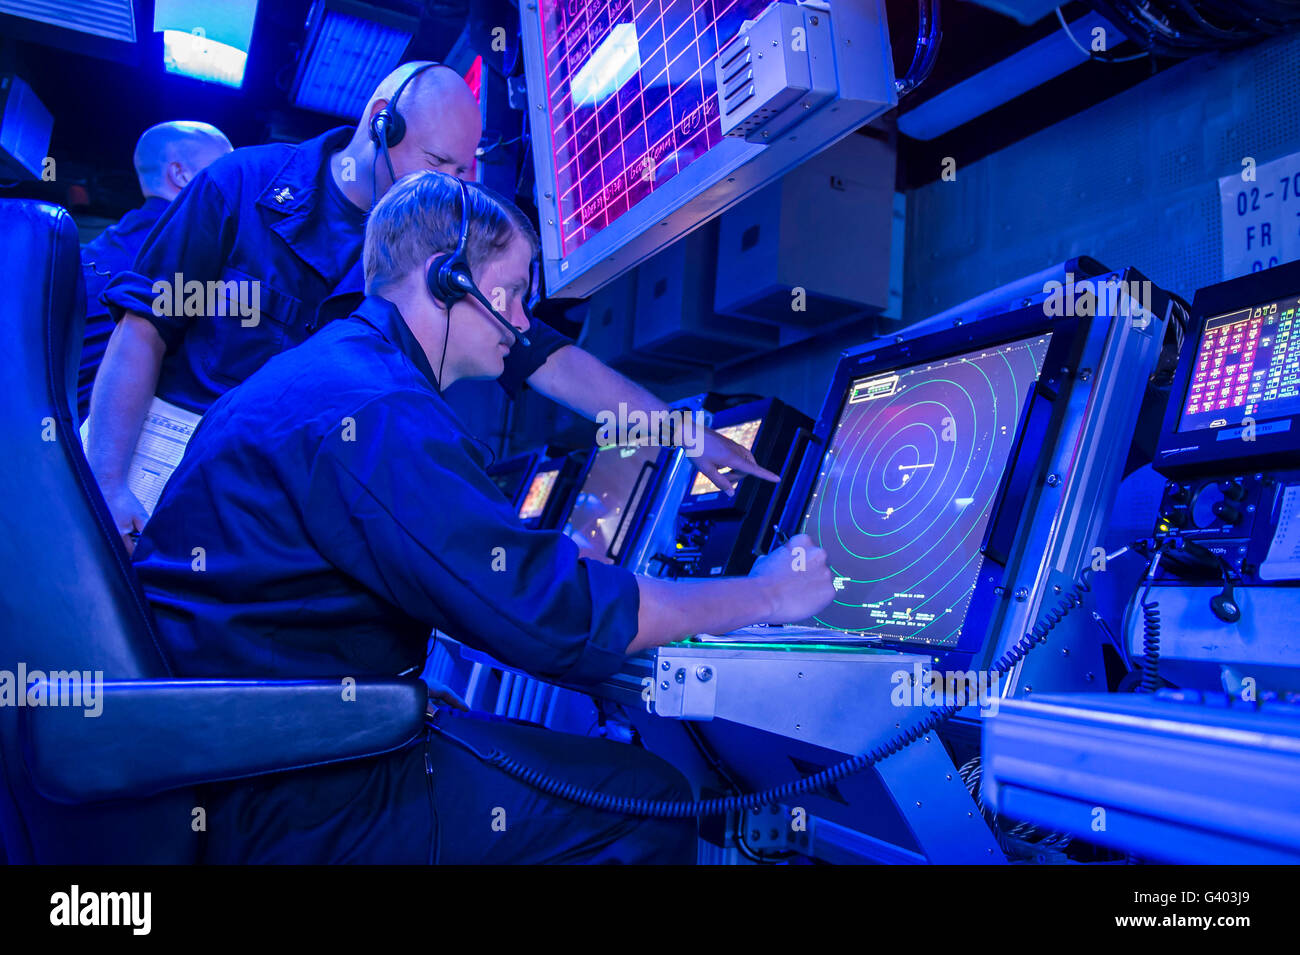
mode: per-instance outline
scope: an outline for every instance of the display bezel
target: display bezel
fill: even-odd
[[[760,479],[743,475],[733,498],[719,489],[692,497],[690,492],[698,475],[696,471],[687,487],[678,512],[691,514],[728,512],[738,514],[746,513],[762,489]],[[759,402],[751,402],[714,413],[710,428],[715,431],[757,419],[760,424],[750,451],[757,455],[770,431],[770,413],[773,403],[770,398]]]
[[[604,556],[608,557],[616,564],[620,563],[629,543],[636,540],[645,517],[646,503],[651,499],[655,481],[662,468],[666,453],[671,453],[671,448],[660,448],[653,462],[647,460],[638,476],[644,475],[643,480],[627,490],[624,500],[624,517],[618,526]],[[591,471],[601,451],[617,447],[617,444],[603,447],[597,445],[591,449],[573,488],[564,513],[557,523],[557,528],[567,536],[568,526],[579,498]]]
[[[1300,299],[1300,262],[1280,265],[1198,290],[1191,306],[1190,325],[1181,348],[1153,464],[1154,471],[1169,477],[1179,477],[1226,467],[1274,467],[1300,463],[1300,413],[1270,417],[1257,416],[1252,441],[1236,440],[1231,435],[1241,432],[1241,426],[1180,431],[1195,359],[1208,321],[1241,309],[1258,307],[1291,296]]]
[[[832,379],[808,449],[802,459],[778,525],[787,536],[797,533],[823,464],[830,439],[846,403],[851,382],[982,349],[1015,343],[1043,334],[1051,335],[1038,382],[1025,398],[1011,450],[985,531],[975,585],[957,643],[949,644],[885,635],[879,645],[905,651],[967,656],[978,654],[989,637],[989,628],[997,603],[1005,598],[1007,562],[1016,549],[1013,543],[1005,547],[991,546],[990,541],[1014,538],[1026,508],[1012,496],[1030,494],[1041,482],[1047,463],[1043,450],[1050,443],[1052,431],[1040,416],[1055,418],[1055,403],[1064,370],[1074,368],[1082,345],[1078,318],[1045,316],[1041,303],[988,321],[959,326],[910,339],[873,343],[845,352]],[[969,625],[983,619],[982,626]]]
[[[559,487],[564,458],[542,461],[532,470],[523,485],[519,496],[515,504],[517,516],[526,524],[533,525],[543,519],[556,496],[561,491]],[[555,477],[544,501],[540,513],[535,515],[525,516],[521,512],[529,492],[539,476],[545,473],[554,473]]]
[[[587,297],[610,281],[765,186],[898,103],[886,15],[883,0],[836,0],[832,20],[839,98],[809,112],[794,135],[783,135],[770,142],[753,142],[729,136],[598,233],[565,255],[562,251],[551,109],[546,86],[541,3],[521,12],[522,46],[534,147],[532,151],[537,183],[539,222],[546,287],[551,296]]]
[[[512,506],[517,508],[521,500],[521,495],[531,482],[532,476],[537,466],[539,456],[537,452],[530,452],[495,463],[488,470],[488,475]],[[513,495],[506,493],[497,482],[498,477],[511,475],[516,481]]]

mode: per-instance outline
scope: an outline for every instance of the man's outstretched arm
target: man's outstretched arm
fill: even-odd
[[[788,623],[802,620],[825,608],[833,598],[834,590],[824,551],[816,547],[809,535],[797,535],[781,548],[759,559],[749,577],[691,581],[673,581],[637,576],[639,592],[638,632],[625,651],[631,654],[702,633],[721,634],[756,623]]]
[[[576,544],[558,532],[526,529],[454,431],[442,427],[443,415],[424,394],[394,393],[349,412],[351,440],[341,427],[325,436],[305,477],[300,507],[311,542],[326,560],[395,608],[513,666],[546,678],[575,683],[597,682],[621,667],[624,655],[700,632],[723,632],[751,623],[781,623],[806,618],[831,602],[833,589],[824,554],[802,535],[758,562],[748,578],[685,582],[639,578],[622,568],[580,558]]]
[[[530,386],[577,413],[594,420],[601,412],[617,413],[621,404],[628,409],[649,412],[668,410],[668,405],[652,393],[619,373],[576,345],[558,348],[527,380]],[[691,463],[723,491],[731,494],[735,485],[721,469],[726,468],[775,482],[779,476],[759,466],[749,450],[711,429],[705,429],[699,455],[690,456]]]

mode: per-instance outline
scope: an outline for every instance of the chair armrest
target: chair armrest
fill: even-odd
[[[400,748],[422,732],[428,690],[422,680],[360,679],[296,681],[174,680],[103,682],[98,695],[88,686],[76,705],[26,705],[18,711],[24,754],[34,787],[46,798],[62,804],[145,797],[176,788],[297,769],[379,755]],[[27,699],[59,700],[59,688],[47,682],[44,697],[29,691]],[[65,684],[63,703],[72,698]]]

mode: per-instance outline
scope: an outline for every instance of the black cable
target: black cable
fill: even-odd
[[[1092,61],[1107,63],[1116,63],[1131,62],[1151,55],[1144,51],[1136,54],[1119,57],[1108,54],[1100,54],[1083,46],[1078,40],[1064,17],[1062,9],[1059,5],[1055,10],[1055,14],[1062,29],[1073,44],[1078,49]]]
[[[1235,42],[1248,38],[1249,35],[1237,30],[1225,29],[1218,27],[1206,20],[1189,0],[1175,0],[1176,4],[1197,27],[1207,35],[1231,42]]]
[[[1140,603],[1143,616],[1143,656],[1140,663],[1141,677],[1137,692],[1146,693],[1154,693],[1161,683],[1158,673],[1161,623],[1158,601],[1149,601],[1144,598]]]
[[[440,821],[436,806],[436,799],[434,777],[429,749],[429,745],[431,741],[431,733],[426,729],[425,751],[424,755],[425,759],[427,789],[432,817],[433,830],[429,856],[429,865],[437,865],[440,857],[441,840]]]
[[[792,797],[814,792],[867,769],[905,748],[935,729],[962,709],[963,705],[953,703],[936,708],[916,724],[866,752],[849,758],[813,774],[750,794],[686,802],[613,796],[561,781],[541,771],[533,769],[497,750],[486,753],[436,727],[448,740],[461,746],[486,763],[546,794],[590,808],[627,815],[661,818],[686,818],[709,815],[720,815],[775,804]],[[990,674],[1005,675],[1046,638],[1063,619],[1083,603],[1084,595],[1091,591],[1092,568],[1085,568],[1053,609],[1046,612],[1029,632],[995,662]],[[1116,558],[1128,547],[1115,553]]]
[[[1104,16],[1131,40],[1154,56],[1184,59],[1202,53],[1236,48],[1293,29],[1300,23],[1300,6],[1290,0],[1284,3],[1276,0],[1147,0],[1088,0],[1089,5]],[[1214,17],[1217,22],[1211,22],[1206,13]]]
[[[444,339],[438,372],[436,378],[436,385],[439,396],[443,395],[443,372],[449,339],[450,331],[450,304],[445,304],[446,321]]]
[[[1143,27],[1138,16],[1125,4],[1118,0],[1111,2],[1107,0],[1088,0],[1090,5],[1140,48],[1145,50],[1153,56],[1163,56],[1171,58],[1184,58],[1189,55],[1187,51],[1165,43]]]
[[[1160,635],[1161,627],[1158,601],[1149,601],[1149,596],[1160,560],[1166,548],[1170,545],[1172,538],[1166,538],[1158,544],[1149,563],[1145,576],[1145,586],[1139,599],[1139,605],[1143,614],[1143,656],[1140,662],[1141,680],[1136,692],[1153,694],[1160,684],[1158,673]]]

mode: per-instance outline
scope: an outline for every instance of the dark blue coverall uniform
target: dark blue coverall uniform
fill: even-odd
[[[98,236],[83,246],[81,252],[86,291],[87,311],[78,383],[78,416],[81,421],[87,416],[93,382],[115,323],[99,296],[113,275],[131,268],[149,232],[168,206],[167,200],[154,196],[146,199],[142,206],[129,212],[118,222],[108,227]]]
[[[136,566],[156,615],[165,652],[177,673],[193,678],[339,678],[420,673],[433,627],[518,668],[567,683],[594,683],[618,670],[637,627],[639,597],[634,575],[622,568],[584,559],[562,533],[527,529],[486,472],[487,450],[466,431],[439,393],[427,357],[393,304],[370,296],[353,316],[331,322],[303,344],[276,357],[208,410],[134,550]],[[214,787],[208,798],[208,861],[403,862],[692,862],[695,850],[694,821],[649,821],[589,810],[531,791],[435,732],[392,755]],[[669,800],[691,797],[685,779],[665,762],[637,747],[441,711],[441,726],[480,749],[496,748],[569,781],[611,793]]]
[[[339,128],[296,146],[276,144],[238,149],[202,170],[167,208],[130,269],[114,275],[101,297],[115,321],[128,309],[150,320],[167,346],[156,394],[198,414],[280,352],[288,356],[328,320],[347,312],[361,299],[358,265],[365,215],[347,200],[329,175],[328,158],[348,142],[352,129]],[[276,534],[304,532],[279,525],[281,506],[272,489],[291,464],[275,465],[283,448],[258,438],[264,419],[251,417],[237,427],[259,447],[263,470],[235,482],[235,471],[198,493],[190,473],[217,427],[205,421],[136,549],[178,673],[188,675],[269,676],[419,673],[431,624],[444,618],[404,568],[422,547],[400,529],[385,544],[394,547],[366,578],[294,576],[303,570],[290,558],[283,579],[267,564],[285,556]],[[682,824],[657,825],[561,806],[479,764],[474,756],[437,738],[389,757],[215,788],[209,814],[211,861],[428,861],[431,853],[440,861],[691,860],[694,848]],[[631,635],[627,584],[573,565],[562,587],[551,556],[528,564],[531,546],[518,552],[529,583],[512,612],[541,626],[517,644],[475,643],[538,672],[591,680],[612,668]],[[575,783],[652,796],[685,796],[681,778],[641,750],[509,724],[443,714],[464,738],[486,741]],[[155,282],[173,283],[180,281],[260,282],[258,323],[246,326],[234,301],[222,303],[216,314],[157,314]],[[368,443],[376,467],[417,459],[443,477],[464,471],[469,437],[449,438],[449,425],[431,435],[388,435],[386,447]],[[448,555],[468,548],[476,515],[489,512],[518,534],[512,515],[500,511],[500,494],[475,471],[490,499],[455,508],[429,486],[412,487],[404,508],[427,507],[429,517],[455,514]],[[567,339],[536,321],[528,333],[533,346],[512,348],[500,381],[511,395]],[[309,424],[309,400],[280,422],[278,433]],[[194,546],[204,546],[210,558],[203,575],[186,573]],[[498,806],[505,810],[505,833],[477,823]],[[425,758],[432,770],[442,827],[433,823]],[[489,621],[462,619],[460,633],[498,632]],[[501,594],[471,605],[496,612]],[[450,614],[464,594],[443,595]],[[205,539],[182,547],[189,527]],[[374,502],[345,500],[368,514]],[[578,599],[583,587],[593,587],[586,606]],[[349,331],[370,327],[350,320]],[[319,550],[312,565],[323,573]]]

